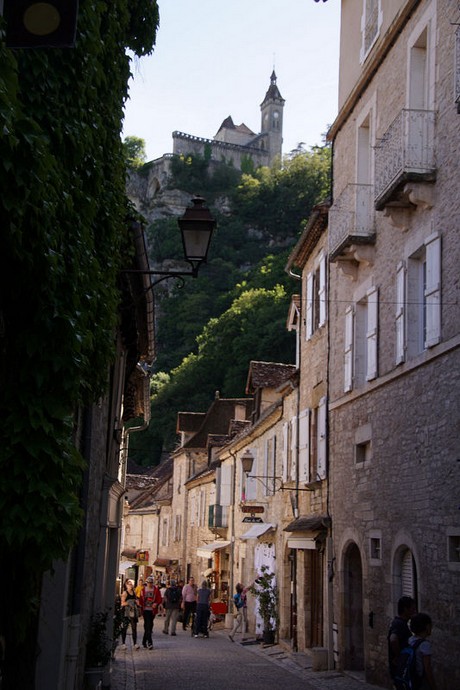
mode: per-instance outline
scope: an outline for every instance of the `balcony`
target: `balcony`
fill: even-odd
[[[374,189],[372,185],[366,184],[348,184],[329,212],[329,258],[333,260],[347,253],[346,249],[356,245],[375,244],[375,214],[373,205],[374,197]]]
[[[208,524],[208,529],[224,528],[228,528],[228,506],[214,505],[209,505]]]
[[[375,210],[381,210],[386,206],[410,206],[410,201],[403,195],[403,188],[406,182],[434,182],[436,178],[434,147],[435,113],[433,111],[404,109],[398,115],[377,145],[375,153]]]

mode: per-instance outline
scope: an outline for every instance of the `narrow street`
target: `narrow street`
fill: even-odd
[[[313,672],[309,656],[302,654],[293,654],[279,645],[263,647],[250,637],[243,645],[239,639],[232,643],[228,637],[228,632],[220,623],[211,631],[209,639],[193,637],[179,625],[176,637],[162,635],[162,618],[156,621],[153,638],[154,650],[134,650],[129,632],[127,638],[127,650],[117,647],[112,668],[111,690],[159,690],[165,688],[169,690],[266,690],[270,688],[288,688],[292,690],[381,690],[376,686],[365,683],[358,679],[335,671]],[[137,631],[142,642],[142,621]]]

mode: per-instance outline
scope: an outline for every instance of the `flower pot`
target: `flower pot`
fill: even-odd
[[[264,644],[274,644],[275,640],[275,631],[273,630],[264,629],[263,631],[262,640]]]

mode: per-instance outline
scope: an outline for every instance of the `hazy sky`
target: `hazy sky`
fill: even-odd
[[[148,161],[172,151],[172,132],[176,130],[206,138],[213,138],[225,118],[230,115],[236,125],[244,123],[256,133],[260,132],[260,105],[270,84],[270,76],[274,66],[277,76],[277,84],[284,100],[283,153],[288,153],[302,141],[308,147],[321,143],[323,134],[336,117],[337,104],[340,4],[338,0],[317,3],[312,0],[159,0],[160,24],[154,54],[132,62],[133,78],[130,83],[130,98],[126,104],[123,136],[134,135],[145,139]]]

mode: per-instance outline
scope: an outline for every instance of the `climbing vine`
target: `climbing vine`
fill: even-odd
[[[3,565],[8,557],[20,558],[22,571],[45,571],[55,558],[65,558],[76,537],[80,522],[79,490],[84,462],[74,446],[74,414],[78,405],[94,403],[107,390],[109,366],[114,356],[114,337],[119,303],[118,276],[127,245],[126,230],[125,166],[120,135],[130,69],[127,47],[140,56],[152,52],[159,20],[157,3],[152,0],[80,0],[76,49],[8,50],[0,39],[0,345],[0,515],[0,546]]]

